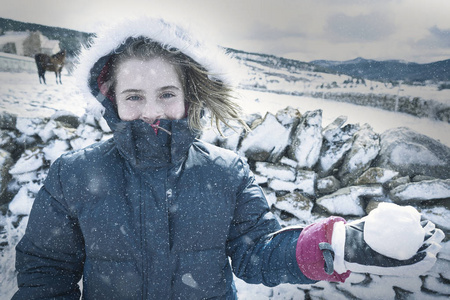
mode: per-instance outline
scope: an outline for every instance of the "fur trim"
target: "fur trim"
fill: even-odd
[[[226,53],[224,49],[214,45],[208,45],[200,35],[195,35],[186,27],[182,27],[174,23],[169,23],[161,19],[157,19],[146,17],[130,20],[123,20],[112,27],[101,29],[91,43],[91,47],[83,48],[78,58],[78,65],[74,75],[83,94],[90,94],[91,100],[93,91],[89,88],[89,81],[91,74],[91,69],[98,60],[110,53],[124,42],[128,37],[146,37],[165,45],[176,48],[193,59],[205,68],[210,73],[212,77],[233,86],[236,86],[234,70],[237,66],[230,56]]]

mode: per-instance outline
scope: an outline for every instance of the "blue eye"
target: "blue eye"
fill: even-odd
[[[163,93],[161,96],[162,99],[169,99],[171,98],[176,96],[172,93]]]
[[[126,100],[133,101],[138,101],[142,99],[140,96],[134,95],[130,95],[132,96],[128,96],[126,99]]]

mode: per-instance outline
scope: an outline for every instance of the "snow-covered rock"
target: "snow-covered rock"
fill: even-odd
[[[65,110],[62,110],[55,112],[49,119],[64,123],[67,126],[73,128],[77,128],[81,123],[78,116],[71,112]]]
[[[337,118],[330,124],[323,129],[322,134],[324,138],[321,150],[319,161],[316,167],[318,173],[321,178],[331,174],[335,168],[339,167],[343,160],[345,155],[350,149],[352,145],[352,137],[359,129],[359,125],[348,124],[343,127],[340,127],[348,120],[344,115]]]
[[[318,179],[317,182],[317,190],[318,194],[324,195],[325,194],[330,194],[335,192],[341,188],[341,186],[340,181],[333,176],[329,176],[327,177]]]
[[[276,115],[275,115],[278,121],[279,122],[284,126],[290,130],[293,128],[296,128],[299,122],[302,115],[298,109],[295,109],[289,106],[285,108],[278,111],[277,111]]]
[[[10,202],[8,207],[11,212],[12,213],[16,215],[29,215],[34,201],[35,195],[31,194],[27,186],[22,186],[17,193],[11,202]]]
[[[446,179],[450,178],[450,148],[431,138],[422,134],[416,132],[408,128],[402,127],[388,130],[381,134],[380,139],[380,143],[381,149],[378,157],[374,163],[374,166],[381,167],[397,171],[402,175],[412,177],[416,175],[425,175],[437,178]]]
[[[338,215],[363,216],[365,215],[364,207],[363,198],[377,197],[381,197],[384,195],[382,185],[371,185],[369,186],[355,186],[345,187],[340,189],[332,194],[321,197],[316,200],[316,204],[320,207],[325,210],[329,213],[333,215],[338,214]]]
[[[440,278],[431,276],[427,276],[424,281],[424,283],[423,287],[427,290],[438,293],[448,295],[450,296],[450,285]]]
[[[377,156],[380,149],[379,140],[379,136],[375,133],[370,125],[364,124],[360,130],[353,135],[353,141],[351,149],[346,155],[339,172],[339,178],[344,186],[352,183],[365,171],[369,168],[372,162]]]
[[[13,156],[17,151],[21,151],[18,148],[18,146],[15,140],[15,136],[14,132],[9,131],[0,129],[0,148],[12,154]]]
[[[238,128],[234,130],[229,128],[230,127],[226,127],[223,132],[224,136],[223,138],[219,137],[219,145],[220,147],[234,151],[237,151],[239,145],[241,140],[244,133],[244,131],[242,128]]]
[[[285,181],[289,181],[294,182],[296,178],[296,174],[295,169],[291,167],[286,165],[276,164],[264,162],[256,162],[255,165],[255,171],[260,174],[268,178],[274,178]]]
[[[383,184],[387,183],[389,181],[395,177],[399,175],[399,173],[395,171],[390,170],[376,167],[372,168],[370,168],[363,173],[354,183],[356,185],[362,185],[378,183]]]
[[[450,232],[450,211],[447,207],[434,205],[434,206],[421,207],[417,207],[418,211],[422,214],[425,219],[429,220],[435,224],[438,227],[446,231],[446,232]]]
[[[0,148],[0,205],[3,204],[1,200],[1,196],[4,192],[12,175],[9,174],[9,170],[13,163],[13,160],[10,153]]]
[[[277,201],[273,204],[276,208],[287,212],[293,215],[303,222],[304,224],[309,223],[312,217],[311,213],[314,205],[313,201],[309,198],[304,195],[301,192],[296,191],[287,194],[277,198]]]
[[[315,189],[317,178],[316,173],[312,171],[302,170],[297,170],[296,177],[294,182],[279,179],[275,178],[268,181],[268,187],[276,191],[284,191],[288,192],[299,191],[311,196],[315,196]]]
[[[19,160],[15,163],[9,171],[10,175],[18,175],[35,171],[44,166],[44,156],[43,152],[39,149],[33,150],[26,150]]]
[[[1,111],[0,114],[0,129],[2,129],[15,130],[16,128],[17,115],[13,114],[3,111]]]
[[[54,140],[47,146],[42,149],[43,154],[44,152],[45,160],[50,161],[50,163],[52,163],[60,156],[66,152],[70,149],[70,147],[69,143],[65,140]]]
[[[441,179],[437,179],[435,180],[429,180],[417,182],[413,182],[402,185],[399,186],[390,191],[389,195],[392,200],[397,203],[413,201],[419,201],[434,200],[450,198],[450,179],[443,180]]]
[[[288,145],[290,132],[283,125],[279,123],[275,116],[271,113],[267,113],[261,123],[243,138],[239,152],[248,158],[257,161],[262,161],[277,162],[283,155],[285,150]]]
[[[41,127],[44,121],[40,118],[28,118],[18,117],[16,121],[16,129],[20,132],[28,136],[32,136],[39,133],[40,130],[41,132]]]
[[[408,176],[404,176],[402,177],[394,178],[394,179],[387,183],[388,189],[392,190],[398,186],[411,182],[410,177]]]
[[[301,117],[300,122],[295,131],[292,138],[291,144],[289,148],[289,157],[297,161],[300,168],[312,168],[317,163],[322,145],[323,140],[322,133],[322,110],[316,110],[311,112],[307,112]]]
[[[438,258],[435,264],[434,265],[426,274],[434,277],[441,277],[449,281],[450,277],[450,261],[445,259],[441,259],[441,255],[444,251],[445,253],[445,249],[441,249],[441,250],[438,254]],[[449,241],[446,242],[449,243]]]

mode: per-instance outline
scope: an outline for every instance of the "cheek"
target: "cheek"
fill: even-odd
[[[166,116],[170,119],[181,119],[185,117],[186,111],[185,105],[184,101],[175,102],[177,103],[172,103],[172,104],[166,107],[166,113],[165,111]]]
[[[137,119],[139,116],[139,109],[138,109],[132,105],[124,105],[119,102],[118,101],[117,106],[118,114],[120,119],[125,121],[129,121]]]

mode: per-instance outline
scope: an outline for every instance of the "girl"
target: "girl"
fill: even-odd
[[[82,56],[79,77],[104,110],[104,116],[114,134],[113,138],[82,150],[65,154],[52,165],[45,183],[35,200],[26,233],[17,248],[18,291],[13,299],[79,299],[81,294],[78,284],[82,277],[83,299],[237,299],[232,273],[249,283],[262,283],[270,287],[281,283],[310,284],[319,280],[344,281],[352,270],[401,275],[412,270],[423,272],[433,265],[438,247],[428,247],[432,240],[421,237],[420,244],[426,244],[408,260],[399,260],[373,251],[366,243],[361,230],[364,220],[349,227],[342,218],[332,217],[304,228],[282,229],[270,212],[265,197],[244,160],[230,151],[218,148],[196,139],[203,125],[202,118],[206,110],[220,131],[220,123],[238,122],[247,128],[240,116],[240,108],[232,99],[232,81],[227,72],[228,59],[221,49],[208,46],[181,28],[161,20],[143,19],[118,25],[97,38],[94,44]],[[426,231],[441,239],[440,233],[429,223]]]

